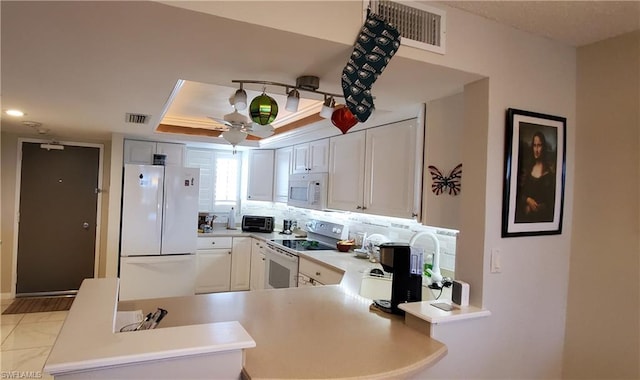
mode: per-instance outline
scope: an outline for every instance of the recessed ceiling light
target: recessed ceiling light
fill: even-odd
[[[20,111],[21,110],[9,109],[11,110],[7,110],[6,113],[7,114],[11,116],[20,117],[24,116],[24,112]]]

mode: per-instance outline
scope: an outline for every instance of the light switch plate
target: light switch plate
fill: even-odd
[[[490,262],[491,267],[490,269],[491,273],[501,273],[502,269],[501,262],[501,254],[500,249],[494,248],[491,252],[491,264]]]

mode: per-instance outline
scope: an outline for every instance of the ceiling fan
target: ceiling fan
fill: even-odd
[[[239,136],[244,133],[241,141],[245,138],[247,134],[261,138],[271,137],[275,133],[275,129],[269,124],[261,125],[252,121],[246,116],[240,113],[236,109],[234,112],[224,115],[223,119],[215,118],[217,117],[207,116],[211,119],[227,127],[227,128],[221,135],[230,142],[225,136],[225,133],[230,132]]]

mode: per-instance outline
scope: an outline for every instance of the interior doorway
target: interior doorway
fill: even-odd
[[[99,175],[101,156],[101,148],[97,146],[81,146],[65,145],[63,149],[44,149],[39,142],[21,142],[21,153],[16,275],[16,297],[51,295],[75,294],[84,278],[93,278],[95,271],[99,189]]]

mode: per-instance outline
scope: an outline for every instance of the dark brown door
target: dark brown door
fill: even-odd
[[[17,281],[16,292],[18,296],[42,294],[64,294],[78,289],[83,279],[94,277],[96,225],[99,158],[99,149],[94,147],[65,146],[63,150],[53,150],[42,149],[39,143],[26,143],[22,143],[22,156],[17,263]]]

